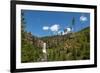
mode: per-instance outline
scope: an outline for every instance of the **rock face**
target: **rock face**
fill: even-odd
[[[37,47],[42,48],[43,47],[43,43],[44,43],[40,38],[36,37],[30,33],[27,33],[26,37],[26,41],[27,39],[30,43],[31,44],[32,44]]]
[[[30,44],[33,44],[33,37],[31,33],[27,33],[26,36],[26,40],[29,41]]]

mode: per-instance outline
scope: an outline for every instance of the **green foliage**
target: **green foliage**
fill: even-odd
[[[90,43],[89,28],[85,29],[79,32],[73,34],[61,36],[58,36],[44,37],[40,39],[42,40],[47,43],[47,61],[58,61],[73,60],[81,60],[90,59]],[[26,62],[37,62],[42,61],[43,55],[42,51],[42,47],[40,46],[41,47],[37,47],[37,44],[40,44],[38,43],[36,43],[35,38],[36,40],[40,40],[38,39],[36,39],[34,36],[31,44],[31,41],[28,39],[27,38],[29,37],[27,33],[28,32],[23,32],[22,37],[23,37],[22,40],[21,58],[21,60],[23,63]],[[72,36],[74,35],[74,37],[70,37]]]
[[[89,32],[90,32],[89,28],[85,28],[87,29],[83,29],[82,31],[74,33],[75,34],[71,34],[62,36],[54,36],[48,37],[44,37],[41,39],[47,43],[48,60],[49,61],[57,61],[72,60],[81,60],[90,59],[90,36]],[[72,37],[73,36],[75,37]]]

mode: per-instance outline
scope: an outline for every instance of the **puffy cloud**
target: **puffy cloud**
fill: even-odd
[[[71,28],[67,28],[67,31],[70,32],[71,30]]]
[[[49,27],[47,26],[43,26],[43,30],[49,30]]]
[[[60,35],[59,28],[60,30],[60,25],[59,24],[55,24],[49,27],[50,26],[43,26],[43,28],[42,29],[46,31],[48,30],[54,33],[54,34],[58,34],[59,33]]]
[[[83,16],[81,16],[80,19],[80,21],[87,21],[88,20],[87,17]]]
[[[51,31],[56,32],[60,29],[60,26],[57,24],[55,24],[51,26],[50,29]]]

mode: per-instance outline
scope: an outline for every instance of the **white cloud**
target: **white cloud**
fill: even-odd
[[[81,16],[80,19],[80,21],[87,21],[88,20],[87,17],[83,16]]]
[[[71,28],[67,28],[67,31],[70,32],[71,30]]]
[[[60,26],[59,24],[55,24],[49,27],[50,26],[43,26],[43,28],[42,29],[46,31],[48,30],[54,33],[54,34],[58,34],[58,32],[61,33],[59,32]]]
[[[43,30],[49,30],[49,27],[47,26],[43,26]]]
[[[60,29],[60,26],[57,24],[55,24],[51,26],[50,29],[51,31],[56,32]]]

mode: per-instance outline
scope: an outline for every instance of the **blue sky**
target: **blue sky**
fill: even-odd
[[[73,17],[75,18],[75,25],[73,27],[73,32],[76,32],[82,30],[82,29],[90,26],[90,15],[89,13],[85,13],[71,12],[63,12],[49,11],[45,11],[29,10],[22,10],[23,13],[24,11],[24,16],[26,24],[25,23],[26,29],[26,31],[30,32],[34,35],[39,37],[48,36],[54,34],[55,30],[57,32],[65,29],[66,28],[71,26]]]

